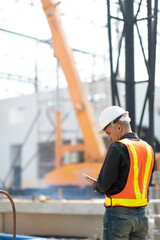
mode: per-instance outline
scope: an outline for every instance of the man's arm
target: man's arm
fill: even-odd
[[[94,183],[93,188],[98,192],[102,194],[107,194],[108,191],[115,182],[117,179],[119,175],[120,165],[121,165],[122,157],[119,150],[112,144],[108,151],[99,175],[96,183]]]

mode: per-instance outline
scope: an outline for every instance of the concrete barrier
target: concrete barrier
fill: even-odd
[[[73,201],[66,200],[48,201],[44,202],[25,200],[14,200],[16,208],[17,222],[17,234],[31,235],[50,236],[55,236],[78,237],[85,237],[102,236],[102,223],[104,211],[103,200],[95,200],[71,200]],[[12,212],[10,204],[4,200],[0,200],[0,231],[4,233],[12,233]]]

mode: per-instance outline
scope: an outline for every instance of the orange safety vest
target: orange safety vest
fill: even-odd
[[[128,177],[126,184],[126,185],[123,190],[119,193],[108,197],[106,195],[105,200],[105,204],[104,204],[106,207],[113,206],[136,207],[140,207],[148,205],[147,204],[147,191],[151,176],[154,163],[154,155],[153,150],[151,146],[145,142],[141,140],[139,141],[135,141],[128,139],[124,139],[117,141],[126,145],[127,146],[130,158],[130,167]]]

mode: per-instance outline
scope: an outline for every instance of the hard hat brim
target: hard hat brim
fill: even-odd
[[[98,131],[98,134],[101,135],[105,134],[105,131],[102,129]]]

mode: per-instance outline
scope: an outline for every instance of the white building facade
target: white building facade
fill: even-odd
[[[55,165],[54,155],[55,151],[54,149],[55,137],[55,113],[57,109],[61,111],[61,119],[62,139],[64,144],[76,144],[84,141],[73,107],[67,88],[59,90],[59,94],[58,105],[57,102],[57,95],[56,90],[50,92],[36,93],[32,95],[27,95],[15,98],[3,100],[0,101],[0,117],[1,115],[0,124],[0,141],[1,147],[0,156],[1,166],[0,170],[1,182],[7,186],[11,186],[24,187],[44,187],[45,183],[43,179],[44,174],[52,170]],[[109,83],[104,79],[99,82],[94,82],[92,86],[92,92],[87,95],[92,104],[98,122],[99,113],[107,106],[111,105],[111,95],[106,95],[102,92],[110,92],[110,87]],[[63,160],[64,163],[69,163],[81,161],[82,155],[75,153],[66,153]],[[99,85],[103,85],[102,89]]]
[[[45,173],[49,172],[54,168],[55,164],[54,154],[55,154],[54,146],[55,142],[55,111],[59,108],[61,115],[61,123],[63,143],[72,144],[83,142],[83,138],[70,98],[69,94],[67,89],[61,89],[59,93],[58,105],[57,100],[56,91],[41,93],[36,93],[32,95],[23,96],[11,99],[1,100],[0,103],[0,147],[1,145],[0,158],[1,165],[0,172],[0,180],[3,185],[5,181],[6,186],[10,186],[10,184],[20,187],[42,187],[46,186],[43,178]],[[90,90],[89,95],[89,99],[92,104],[98,124],[98,118],[101,111],[106,107],[111,105],[111,94],[109,81],[102,80],[99,82],[92,82],[92,92],[91,90],[91,86],[86,86]],[[160,86],[155,91],[155,135],[159,142],[160,140]],[[140,113],[142,109],[145,87],[138,87],[136,91],[136,121],[139,125]],[[76,153],[66,153],[63,160],[64,163],[69,163],[81,161],[83,156]],[[143,124],[144,128],[148,126],[148,114],[146,110],[144,118]],[[108,95],[103,93],[108,91]]]

